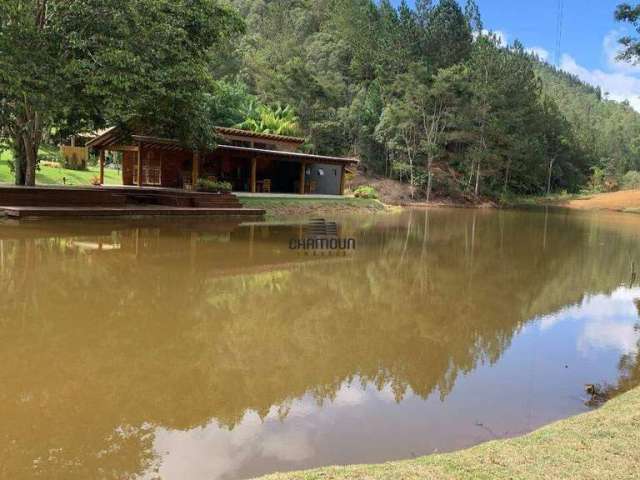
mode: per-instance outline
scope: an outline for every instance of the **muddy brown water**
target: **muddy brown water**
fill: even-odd
[[[289,243],[306,235],[304,222],[244,224],[217,220],[56,220],[0,224],[0,478],[99,479],[242,479],[266,473],[337,464],[380,462],[463,448],[488,440],[519,435],[553,421],[589,410],[584,384],[599,384],[613,395],[640,382],[640,288],[634,275],[640,268],[640,217],[561,211],[518,211],[414,210],[397,215],[337,218],[339,236],[356,239],[356,250],[337,255],[292,251]]]

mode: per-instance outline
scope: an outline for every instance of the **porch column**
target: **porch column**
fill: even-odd
[[[305,180],[306,164],[307,163],[303,162],[301,164],[299,186],[300,189],[299,192],[302,195],[306,194],[305,193]]]
[[[200,155],[198,151],[194,151],[193,153],[192,168],[192,188],[195,189],[196,187],[199,176],[200,159]]]
[[[346,169],[344,165],[342,166],[341,167],[341,172],[340,185],[340,189],[339,191],[341,196],[345,195],[344,194],[345,186],[345,179]]]
[[[251,166],[250,187],[250,192],[255,194],[256,190],[256,179],[257,165],[257,161],[256,157],[252,157],[251,162]]]
[[[99,173],[99,177],[100,185],[104,185],[104,173],[105,155],[105,151],[100,149],[99,154],[99,166],[100,168]]]
[[[138,187],[142,187],[142,163],[140,147],[136,152],[137,162],[137,181]]]

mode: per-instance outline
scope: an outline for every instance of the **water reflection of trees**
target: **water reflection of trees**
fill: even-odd
[[[443,398],[451,391],[459,375],[473,370],[480,362],[496,362],[522,325],[536,316],[551,313],[589,293],[607,293],[618,287],[629,271],[628,252],[637,251],[637,237],[561,215],[467,212],[413,212],[405,223],[390,216],[366,227],[344,223],[343,234],[358,236],[359,250],[353,258],[331,259],[301,257],[286,251],[287,239],[299,230],[294,227],[209,229],[160,227],[60,233],[51,237],[41,233],[2,240],[2,262],[0,266],[0,362],[0,406],[4,418],[0,476],[17,477],[36,472],[50,478],[90,477],[125,478],[145,469],[153,460],[151,426],[188,430],[214,419],[232,428],[249,408],[265,415],[273,405],[280,405],[285,416],[287,403],[311,391],[319,403],[333,399],[345,380],[356,379],[379,386],[391,385],[398,401],[410,390],[425,398],[435,392]],[[637,359],[623,360],[621,383],[637,381]]]

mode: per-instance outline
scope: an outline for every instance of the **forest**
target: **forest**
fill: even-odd
[[[237,61],[229,72],[229,59],[222,60],[220,73],[241,81],[247,89],[269,104],[289,104],[297,113],[301,127],[315,152],[358,156],[367,171],[407,181],[420,195],[429,197],[431,190],[445,195],[464,194],[496,197],[505,194],[539,194],[562,190],[575,191],[585,188],[600,190],[617,188],[635,177],[626,173],[640,169],[640,116],[629,105],[606,100],[605,93],[537,59],[517,41],[507,47],[485,30],[476,1],[469,0],[463,7],[453,0],[418,1],[414,10],[404,3],[395,9],[388,0],[322,1],[256,1],[238,0],[234,2],[246,22],[247,32],[229,55]]]
[[[629,104],[607,100],[607,94],[542,61],[517,41],[507,46],[484,27],[477,1],[417,0],[414,8],[404,1],[397,8],[388,0],[233,0],[229,3],[214,0],[182,1],[150,0],[57,2],[8,0],[0,10],[0,78],[0,134],[14,153],[17,184],[34,184],[40,143],[53,143],[73,133],[115,125],[141,125],[154,133],[178,138],[190,147],[205,149],[215,145],[214,125],[233,126],[277,133],[304,135],[308,152],[358,157],[363,172],[406,181],[413,196],[429,199],[434,195],[472,198],[640,188],[640,116]],[[614,14],[618,20],[636,25],[638,11],[623,3]],[[637,59],[635,39],[626,38],[625,60]],[[95,25],[85,19],[98,13],[104,20]]]

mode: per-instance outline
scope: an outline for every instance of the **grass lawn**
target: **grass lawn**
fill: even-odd
[[[270,475],[263,480],[362,479],[372,480],[391,479],[542,479],[621,480],[640,479],[640,387],[612,400],[596,411],[566,419],[519,438],[486,443],[467,450],[448,454],[434,455],[413,460],[376,465],[333,467],[304,472]]]
[[[63,185],[63,178],[67,179],[65,184],[78,186],[83,185],[90,185],[91,179],[99,175],[99,171],[98,167],[91,167],[86,171],[79,171],[50,167],[42,165],[36,175],[36,184],[43,185]],[[14,184],[14,178],[10,171],[7,161],[11,159],[11,153],[7,151],[3,151],[0,155],[0,184]],[[105,184],[118,185],[122,184],[121,175],[118,171],[113,169],[105,169]]]
[[[518,196],[506,200],[505,203],[509,206],[516,205],[514,206],[552,205],[557,205],[577,199],[589,197],[589,195],[585,193],[575,193],[575,194],[563,192],[564,193],[553,193],[549,195]]]
[[[349,197],[337,197],[333,199],[282,198],[245,197],[241,197],[240,200],[244,207],[263,209],[271,216],[298,216],[335,214],[344,213],[373,213],[386,211],[387,207],[378,200],[371,200]]]

